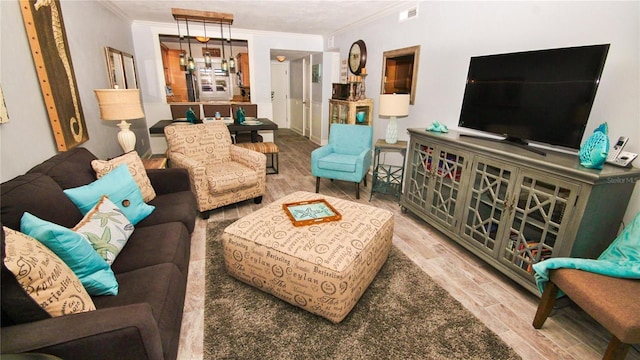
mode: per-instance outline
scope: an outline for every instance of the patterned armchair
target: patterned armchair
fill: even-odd
[[[192,191],[196,197],[198,209],[204,218],[208,218],[208,211],[220,207],[253,198],[256,204],[260,203],[265,190],[266,178],[266,156],[261,153],[233,145],[227,126],[223,123],[210,123],[206,124],[174,124],[165,127],[164,131],[168,146],[167,154],[171,167],[184,168],[189,171]]]

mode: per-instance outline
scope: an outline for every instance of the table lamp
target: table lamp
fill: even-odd
[[[408,94],[381,94],[379,100],[380,100],[379,109],[379,116],[389,117],[389,121],[386,132],[385,141],[389,144],[395,144],[397,141],[397,136],[398,134],[396,118],[407,116],[409,111],[410,95]]]
[[[144,114],[141,106],[139,89],[95,89],[94,91],[98,101],[101,119],[108,121],[121,121],[118,125],[121,129],[117,137],[122,148],[125,153],[134,150],[136,141],[135,133],[129,129],[131,124],[125,121],[130,120],[143,118]]]

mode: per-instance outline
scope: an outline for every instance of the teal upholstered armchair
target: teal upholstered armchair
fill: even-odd
[[[359,199],[359,184],[364,178],[364,184],[366,187],[366,174],[371,165],[372,135],[373,130],[371,126],[340,124],[332,124],[330,129],[329,140],[328,144],[313,151],[311,155],[311,163],[312,173],[316,178],[316,193],[319,193],[320,179],[325,178],[345,181],[354,182],[356,186],[356,199]]]

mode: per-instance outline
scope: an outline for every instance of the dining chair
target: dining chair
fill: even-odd
[[[214,117],[216,112],[219,112],[221,117],[231,117],[231,109],[230,105],[220,105],[208,104],[204,104],[202,105],[203,109],[204,117]]]
[[[245,111],[245,116],[250,117],[258,117],[258,110],[257,104],[248,104],[244,105],[238,104],[233,104],[232,107],[232,112],[234,119],[235,117],[236,111],[238,107],[242,107]]]
[[[175,104],[171,104],[170,107],[173,120],[182,119],[186,118],[186,114],[189,108],[193,110],[195,114],[197,119],[201,119],[200,112],[200,104],[191,105]]]

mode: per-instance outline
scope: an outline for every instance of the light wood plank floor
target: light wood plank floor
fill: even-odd
[[[394,196],[375,194],[369,203],[370,180],[367,187],[361,186],[361,196],[359,200],[355,200],[355,189],[353,184],[323,179],[321,183],[320,192],[327,195],[339,197],[387,209],[395,213],[395,226],[393,242],[429,275],[525,359],[574,359],[578,360],[601,359],[609,339],[609,333],[578,308],[567,301],[547,320],[542,330],[535,330],[531,324],[538,302],[538,298],[486,264],[411,213],[402,213]],[[275,200],[295,191],[315,191],[315,179],[310,172],[310,152],[318,146],[288,129],[278,130],[277,141],[280,148],[280,174],[267,176],[267,188],[262,204],[257,205],[251,200],[212,211],[209,220],[198,219],[192,238],[191,260],[178,359],[202,359],[203,349],[204,293],[204,262],[206,227],[207,222],[238,218],[250,213]],[[640,352],[632,347],[627,359],[640,360]]]

